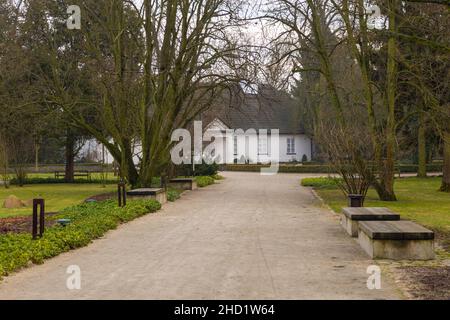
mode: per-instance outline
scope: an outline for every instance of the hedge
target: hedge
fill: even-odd
[[[283,173],[331,173],[332,171],[329,165],[298,165],[280,164],[278,172]],[[224,170],[229,171],[242,171],[259,172],[261,168],[265,167],[269,167],[269,165],[255,164],[228,164],[224,166]],[[396,173],[416,173],[418,169],[418,165],[410,164],[402,164],[396,166]],[[427,164],[427,172],[438,172],[442,171],[442,164],[437,163]]]
[[[304,186],[309,187],[313,187],[316,189],[334,189],[338,187],[338,180],[340,178],[319,177],[314,177],[316,178],[303,178],[301,181],[301,185]]]
[[[123,208],[117,206],[116,201],[108,201],[93,203],[86,203],[64,209],[61,213],[51,218],[53,219],[66,218],[71,219],[71,223],[67,227],[57,226],[47,228],[42,238],[33,241],[30,234],[26,233],[21,233],[17,234],[11,233],[0,235],[0,278],[18,269],[25,267],[31,263],[41,264],[46,259],[53,257],[63,252],[88,245],[94,239],[101,237],[109,230],[114,229],[120,224],[134,219],[145,214],[157,211],[161,208],[161,204],[155,200],[141,200],[131,201]]]

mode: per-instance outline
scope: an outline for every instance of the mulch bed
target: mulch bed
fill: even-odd
[[[407,290],[413,299],[430,300],[450,300],[450,266],[444,266],[433,267],[427,266],[406,266],[404,267],[399,267],[402,274],[401,279],[407,283]]]
[[[32,216],[18,216],[20,217],[0,218],[0,234],[10,233],[31,233],[32,229]],[[45,219],[45,227],[49,227],[53,226],[56,222],[55,220]],[[47,218],[52,216],[58,213],[54,212],[46,213],[45,216]]]

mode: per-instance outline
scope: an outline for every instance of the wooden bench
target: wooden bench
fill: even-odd
[[[89,179],[87,180],[91,180],[91,172],[87,171],[75,171],[74,174],[74,178],[79,177],[83,177]],[[63,171],[56,171],[54,172],[55,176],[55,179],[61,178],[65,178],[65,172]]]
[[[197,184],[194,178],[174,178],[169,181],[169,185],[174,188],[176,189],[185,190],[192,190],[197,189]]]
[[[152,199],[156,200],[162,204],[163,204],[167,202],[167,198],[165,189],[161,188],[141,188],[139,189],[135,189],[128,191],[127,192],[127,198],[132,200],[135,199]]]
[[[358,237],[358,221],[377,221],[396,220],[400,220],[400,215],[389,210],[389,209],[382,207],[346,207],[341,210],[343,214],[341,220],[341,224],[350,236],[354,237]]]
[[[411,221],[400,220],[402,221],[359,221],[359,227],[358,240],[363,249],[368,253],[370,257],[375,259],[412,260],[425,260],[434,259],[434,233],[431,231]]]

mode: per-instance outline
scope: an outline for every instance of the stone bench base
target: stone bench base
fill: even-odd
[[[341,226],[346,230],[349,235],[353,237],[358,237],[358,233],[359,227],[358,225],[359,221],[375,221],[396,220],[400,220],[400,215],[389,210],[389,209],[381,207],[347,207],[342,209]]]
[[[127,194],[127,199],[133,200],[148,199],[152,199],[156,200],[162,204],[166,203],[167,201],[166,191],[162,188],[139,188],[141,189],[136,189],[128,191]]]
[[[181,190],[193,190],[197,189],[197,184],[194,178],[175,178],[175,179],[171,179],[169,182],[169,186],[173,187],[173,188]]]
[[[359,223],[359,227],[358,240],[361,246],[370,257],[374,259],[411,260],[427,260],[434,259],[434,233],[427,229],[410,221],[368,221]]]

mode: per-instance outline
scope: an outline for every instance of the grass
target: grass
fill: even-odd
[[[450,237],[450,194],[438,191],[442,178],[434,177],[424,179],[416,178],[401,178],[395,180],[395,190],[398,201],[380,201],[375,191],[370,189],[364,204],[366,206],[386,207],[400,214],[402,219],[409,219],[441,233],[445,233],[446,237]],[[341,208],[347,206],[347,200],[341,191],[335,187],[331,189],[328,185],[328,188],[317,188],[317,191],[327,204],[336,212],[341,212]]]
[[[319,177],[315,178],[303,178],[301,181],[301,185],[304,186],[313,187],[316,189],[336,189],[337,187],[337,180],[335,179],[323,177]]]
[[[57,212],[67,207],[75,205],[80,203],[90,196],[98,194],[111,192],[117,189],[115,185],[107,185],[104,187],[98,184],[35,184],[33,185],[26,185],[22,187],[15,186],[11,186],[7,189],[3,187],[0,187],[0,212],[0,218],[16,216],[30,215],[32,211],[31,207],[25,207],[17,209],[9,209],[3,208],[3,201],[10,195],[14,195],[23,200],[27,200],[39,197],[45,198],[46,212]]]

